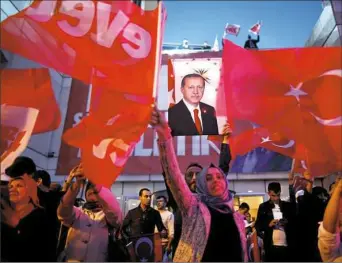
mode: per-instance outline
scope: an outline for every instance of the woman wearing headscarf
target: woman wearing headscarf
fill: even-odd
[[[9,200],[1,199],[1,260],[11,262],[32,262],[55,261],[54,233],[50,230],[48,218],[44,209],[39,206],[39,202],[37,194],[37,183],[26,173],[10,179],[8,184],[9,194]]]
[[[232,210],[230,202],[232,198],[228,189],[228,182],[222,170],[212,164],[201,171],[196,180],[197,190],[197,194],[192,194],[187,186],[184,177],[180,171],[173,145],[170,129],[159,111],[155,110],[152,112],[151,124],[156,129],[159,138],[158,142],[161,161],[165,174],[166,181],[182,214],[183,222],[181,239],[178,245],[173,262],[237,262],[247,261],[246,244],[246,239],[243,219]]]

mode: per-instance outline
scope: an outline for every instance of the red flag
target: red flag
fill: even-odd
[[[272,132],[278,132],[286,138],[293,140],[298,144],[302,144],[307,150],[311,165],[323,166],[326,171],[332,170],[328,167],[341,167],[341,148],[335,145],[341,145],[341,106],[341,64],[340,57],[342,48],[302,48],[265,51],[248,51],[236,46],[230,42],[226,40],[224,52],[225,62],[224,66],[225,72],[225,88],[227,104],[228,117],[232,124],[233,131],[235,120],[247,120],[259,124]],[[332,107],[328,107],[331,103]]]
[[[225,30],[226,33],[229,34],[233,35],[238,36],[238,35],[240,31],[240,25],[232,24],[227,24]]]
[[[33,134],[43,133],[57,129],[59,127],[61,120],[61,116],[58,104],[55,97],[50,78],[49,70],[45,68],[41,68],[39,69],[5,69],[0,71],[1,77],[1,104],[30,108],[34,108],[39,110],[37,122],[34,127]]]
[[[25,150],[32,134],[42,133],[54,130],[59,127],[61,119],[60,112],[52,88],[48,69],[6,69],[1,71],[1,138],[1,173],[3,174],[5,170],[14,160],[18,156]]]
[[[141,103],[132,100],[124,94],[105,91],[101,96],[101,101],[97,109],[92,111],[90,115],[86,117],[76,126],[64,133],[63,138],[66,143],[76,147],[81,148],[81,157],[86,177],[94,183],[110,187],[115,181],[120,174],[136,143],[139,141],[140,137],[146,129],[151,116],[151,104],[152,100]],[[106,171],[106,173],[99,173],[99,171]]]
[[[101,1],[35,0],[31,6],[13,16],[9,17],[1,23],[2,42],[0,47],[4,49],[81,80],[86,83],[92,83],[96,85],[110,88],[119,91],[144,95],[149,93],[149,87],[154,85],[153,80],[147,77],[146,70],[153,70],[158,59],[159,50],[157,34],[159,29],[161,2],[154,11],[145,11],[131,1]],[[134,71],[134,78],[130,77]],[[142,87],[140,83],[147,83]],[[93,75],[94,68],[97,73]]]
[[[175,105],[175,77],[174,73],[173,64],[171,59],[169,59],[168,62],[168,92],[169,108]]]
[[[249,30],[249,32],[253,33],[254,34],[258,35],[261,29],[261,22],[258,22],[252,26],[251,27]]]

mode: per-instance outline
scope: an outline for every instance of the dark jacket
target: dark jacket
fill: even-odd
[[[245,43],[244,48],[251,49],[258,49],[257,43],[260,41],[260,36],[258,35],[256,40],[254,39],[248,39]]]
[[[49,220],[45,210],[40,208],[37,208],[28,215],[21,219],[17,227],[13,228],[3,223],[1,225],[1,261],[4,262],[55,262],[56,260],[55,252],[56,236],[53,229],[51,228]]]
[[[123,234],[127,237],[137,237],[143,235],[149,234],[153,234],[156,226],[159,232],[166,229],[162,222],[162,219],[158,211],[150,207],[144,211],[142,210],[140,204],[139,206],[129,211],[125,218],[123,222],[122,228]]]
[[[269,223],[274,219],[273,215],[272,210],[275,206],[270,200],[260,204],[258,210],[257,219],[255,225],[258,235],[263,237],[265,253],[267,253],[267,251],[273,244],[273,228],[269,227]],[[289,248],[293,247],[294,242],[293,239],[293,226],[295,214],[296,209],[295,204],[289,202],[281,201],[280,199],[279,206],[285,220],[286,218],[288,222],[285,226],[285,231],[287,242]]]
[[[194,122],[192,118],[191,114],[182,99],[178,103],[168,110],[168,121],[171,131],[172,136],[199,135]],[[217,122],[215,109],[211,106],[204,103],[200,102],[200,111],[201,109],[203,135],[218,135],[218,126]]]
[[[182,224],[182,218],[180,210],[179,210],[174,198],[169,187],[168,186],[165,180],[165,175],[163,171],[163,175],[166,188],[168,196],[168,202],[167,206],[172,208],[174,215],[174,220],[175,224],[174,231],[174,238],[172,242],[173,250],[174,251],[175,251],[179,242],[181,236]],[[230,148],[228,144],[223,144],[222,142],[221,147],[219,162],[219,167],[223,170],[225,174],[228,174],[229,170],[229,166],[231,159],[231,155]]]

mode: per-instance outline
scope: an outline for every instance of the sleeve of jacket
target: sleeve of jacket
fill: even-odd
[[[221,146],[221,148],[219,160],[219,166],[226,175],[228,174],[230,167],[229,167],[231,159],[231,153],[229,144],[222,143]]]
[[[268,226],[270,222],[271,221],[267,218],[265,209],[264,204],[261,204],[258,209],[257,218],[255,223],[255,227],[258,233],[259,234],[268,230]]]
[[[163,141],[158,140],[158,144],[159,148],[161,164],[165,173],[165,180],[169,187],[174,197],[178,207],[183,214],[189,214],[192,207],[197,204],[197,199],[194,197],[185,181],[184,175],[181,173],[178,162],[175,152],[172,138],[167,139],[169,140]]]

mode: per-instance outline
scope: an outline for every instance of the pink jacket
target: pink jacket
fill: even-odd
[[[166,181],[182,214],[182,234],[173,261],[176,262],[200,262],[207,244],[211,223],[211,217],[210,212],[206,205],[200,201],[196,195],[192,194],[187,185],[184,176],[180,170],[173,146],[172,139],[165,141],[158,141],[161,161],[165,174]],[[234,219],[239,231],[244,255],[245,262],[248,262],[247,249],[247,243],[243,218],[234,212]]]

